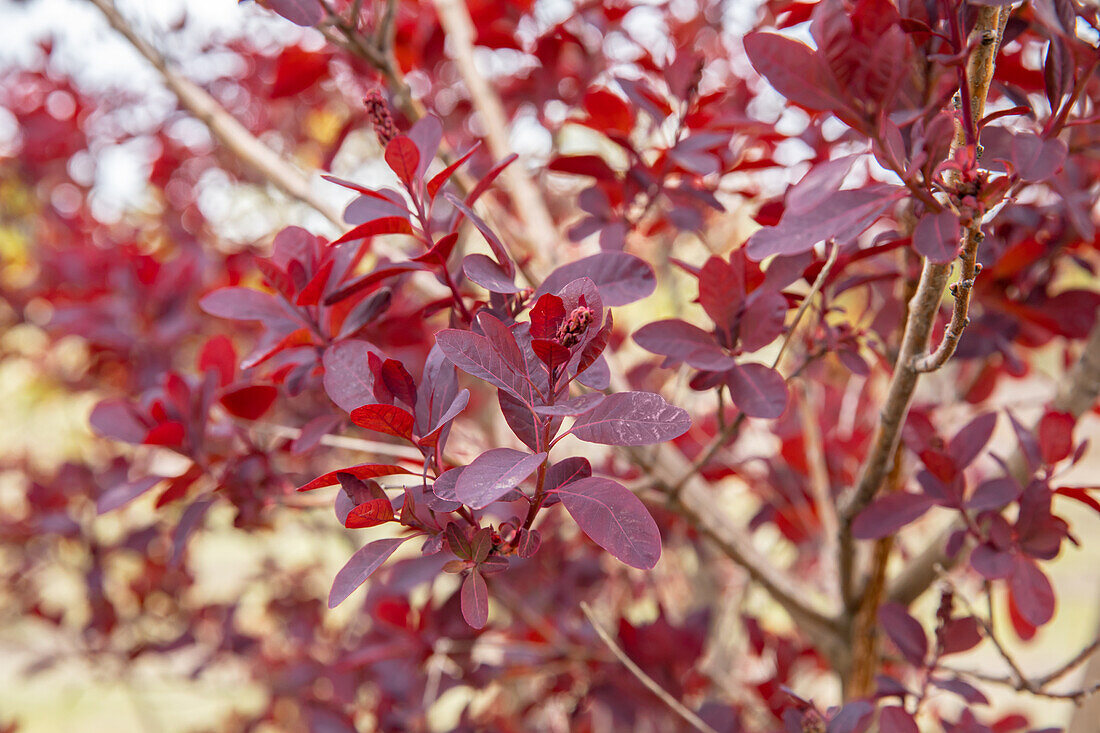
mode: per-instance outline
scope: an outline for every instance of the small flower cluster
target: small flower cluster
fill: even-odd
[[[366,108],[367,116],[374,129],[381,147],[385,148],[388,144],[398,133],[393,117],[385,98],[379,89],[375,88],[368,92],[363,101]]]
[[[582,337],[594,320],[594,315],[592,310],[586,306],[581,305],[574,309],[562,323],[559,328],[555,338],[558,343],[567,348],[571,347],[579,343]]]

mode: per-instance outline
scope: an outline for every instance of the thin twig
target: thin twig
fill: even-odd
[[[588,604],[582,600],[580,604],[581,609],[599,637],[619,661],[648,689],[652,692],[674,712],[696,729],[705,733],[718,733],[715,729],[704,721],[700,717],[677,700],[659,685],[636,664],[622,649],[598,622]]]
[[[959,281],[950,287],[954,302],[952,318],[945,331],[942,340],[935,350],[913,360],[913,368],[916,372],[927,373],[941,368],[953,355],[966,327],[970,322],[968,314],[970,300],[976,276],[979,270],[976,261],[978,247],[983,238],[980,221],[968,227],[964,236],[964,242],[959,258],[962,264]]]

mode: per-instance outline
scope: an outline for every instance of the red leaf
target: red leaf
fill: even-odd
[[[372,220],[354,228],[332,243],[333,246],[346,242],[375,236],[393,234],[400,234],[413,235],[413,230],[408,220],[398,216],[391,216]]]
[[[330,53],[304,50],[299,44],[284,48],[276,60],[275,78],[269,95],[272,99],[296,95],[314,85],[328,74],[328,64],[332,57]]]
[[[389,166],[401,181],[410,186],[417,176],[417,172],[420,162],[420,154],[414,141],[405,135],[398,135],[387,144],[384,157]]]
[[[1095,487],[1063,487],[1056,490],[1054,493],[1074,499],[1091,508],[1098,513],[1100,513],[1100,502],[1088,494],[1088,490],[1094,490]]]
[[[1068,457],[1073,452],[1073,444],[1072,433],[1076,420],[1070,413],[1049,411],[1042,416],[1037,429],[1040,452],[1043,462],[1047,464],[1054,464]]]
[[[699,273],[699,301],[706,313],[721,331],[732,333],[736,327],[739,315],[744,304],[745,284],[742,260],[735,258],[732,263],[713,255],[707,261]]]
[[[450,256],[459,237],[458,232],[452,232],[443,236],[427,251],[422,254],[412,258],[412,262],[424,262],[441,265],[445,265]]]
[[[554,341],[546,339],[532,339],[531,345],[536,357],[545,364],[548,370],[553,370],[569,361],[571,354],[569,349]]]
[[[209,370],[215,371],[218,375],[219,386],[223,387],[232,382],[235,376],[237,361],[237,355],[232,342],[227,336],[217,335],[207,340],[203,347],[198,360],[198,370],[203,373]]]
[[[547,166],[548,169],[555,172],[589,176],[596,179],[615,183],[619,179],[612,168],[601,158],[595,155],[576,155],[574,156],[558,156],[551,160]]]
[[[317,304],[327,285],[335,263],[335,259],[330,259],[322,265],[310,281],[301,291],[296,300],[296,305],[305,306],[311,306]]]
[[[412,471],[400,466],[389,464],[360,464],[327,473],[298,488],[297,491],[308,491],[340,483],[338,474],[346,473],[364,481],[380,477],[394,475],[414,475]]]
[[[566,315],[562,299],[555,295],[547,293],[540,297],[530,311],[530,334],[533,339],[551,339],[555,337]]]
[[[175,421],[171,421],[158,424],[147,433],[142,443],[146,445],[155,445],[171,447],[177,447],[183,444],[185,436],[185,429],[182,423]]]
[[[430,197],[434,199],[440,189],[457,170],[457,169],[473,155],[480,146],[480,141],[478,141],[464,154],[433,177],[427,184],[426,188]]]
[[[344,523],[346,528],[366,528],[375,526],[394,520],[394,514],[392,504],[388,498],[377,498],[355,506],[348,514]]]
[[[602,88],[594,88],[587,91],[584,97],[583,105],[588,115],[588,124],[595,129],[603,131],[612,130],[620,133],[625,136],[630,134],[634,127],[634,115],[631,106],[623,99],[609,90]]]
[[[414,418],[408,411],[395,405],[377,404],[368,404],[354,409],[351,413],[351,419],[357,425],[366,429],[391,435],[411,441]]]
[[[223,393],[219,400],[225,409],[233,415],[248,420],[256,420],[269,410],[277,396],[278,391],[275,387],[268,385],[250,385]]]
[[[392,359],[386,359],[382,365],[380,375],[386,386],[393,395],[411,407],[415,407],[417,398],[416,386],[411,376],[400,361]]]

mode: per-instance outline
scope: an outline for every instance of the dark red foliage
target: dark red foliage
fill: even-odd
[[[723,2],[534,4],[262,0],[238,9],[303,31],[266,39],[208,39],[203,52],[234,58],[204,82],[212,104],[239,124],[197,143],[176,124],[191,105],[135,126],[126,122],[143,100],[84,88],[64,74],[49,44],[31,65],[2,71],[0,98],[16,129],[0,163],[4,226],[25,250],[0,260],[4,323],[38,333],[48,348],[78,340],[88,357],[80,370],[35,363],[65,391],[97,395],[89,420],[100,456],[47,470],[5,455],[28,487],[20,510],[0,520],[0,543],[13,557],[3,576],[20,615],[61,629],[71,622],[22,577],[78,546],[86,620],[74,653],[93,663],[186,653],[196,677],[218,661],[233,660],[266,695],[262,708],[226,721],[225,728],[331,732],[429,730],[441,694],[477,692],[455,721],[455,730],[684,730],[685,721],[606,647],[579,609],[590,603],[641,672],[719,731],[732,731],[1010,731],[1028,721],[989,714],[985,680],[943,660],[978,647],[991,629],[945,585],[935,617],[920,617],[911,597],[857,578],[854,597],[841,599],[834,555],[876,545],[909,563],[931,517],[954,521],[941,560],[1006,602],[1014,633],[1027,641],[1055,616],[1059,594],[1046,569],[1067,541],[1090,543],[1060,513],[1069,498],[1100,513],[1094,486],[1066,486],[1060,478],[1088,449],[1079,418],[1095,406],[1042,397],[1011,413],[1004,398],[1064,354],[1065,371],[1096,336],[1097,150],[1097,9],[1065,0],[1035,0],[1008,21],[983,119],[961,97],[978,9],[1010,5],[998,0],[767,0],[736,29]],[[885,420],[882,403],[923,269],[958,261],[962,233],[977,228],[977,275],[951,287],[970,297],[964,334],[942,375],[901,410],[889,484],[842,521]],[[240,620],[246,603],[202,601],[189,562],[193,540],[219,530],[220,516],[261,537],[302,515],[320,536],[355,539],[338,572],[271,561],[257,570],[270,636]],[[321,210],[342,196],[343,223],[266,209],[270,221],[299,221],[252,242],[229,241],[230,221],[210,220],[212,180],[237,192],[270,185]],[[136,141],[144,144],[150,206],[115,219],[102,213],[92,163],[103,148]],[[850,673],[855,632],[880,636],[873,687],[829,702],[799,696],[826,672]],[[279,150],[304,168],[340,171],[366,145],[376,165],[295,189],[254,154]],[[776,584],[752,534],[763,529],[785,560]],[[362,604],[351,623],[334,623],[315,579],[328,571],[327,606]],[[929,313],[933,348],[952,317],[950,298]],[[473,58],[445,13],[469,14]],[[93,516],[118,511],[121,531],[104,533]],[[112,569],[131,561],[139,571],[121,588]],[[828,601],[825,623],[797,614]],[[470,70],[493,70],[485,89],[471,83]],[[751,516],[732,517],[730,486]],[[793,619],[774,623],[769,594]],[[169,629],[154,641],[132,631],[147,626]],[[147,526],[131,526],[143,505],[155,513]],[[733,618],[741,647],[725,647]],[[836,546],[846,530],[857,549]]]

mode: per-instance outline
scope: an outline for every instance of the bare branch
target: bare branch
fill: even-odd
[[[203,89],[185,77],[156,49],[136,32],[128,21],[119,13],[112,0],[88,0],[103,13],[110,25],[158,70],[168,88],[174,93],[182,107],[205,124],[215,138],[246,165],[288,196],[307,204],[322,214],[339,228],[344,227],[339,210],[312,191],[309,178],[257,138]]]
[[[463,0],[435,0],[434,4],[441,24],[445,32],[451,57],[461,75],[486,131],[486,142],[491,153],[498,159],[511,154],[507,120],[500,98],[478,70],[474,58],[474,27]],[[540,191],[520,166],[510,166],[501,177],[513,201],[516,212],[524,226],[523,236],[530,242],[526,254],[530,256],[537,269],[543,269],[547,254],[552,256],[560,240],[557,228]]]
[[[588,604],[582,600],[580,606],[587,619],[600,638],[618,660],[648,689],[652,692],[674,712],[694,728],[705,733],[718,733],[715,729],[704,721],[700,717],[677,700],[659,685],[636,664],[622,649],[598,622]]]

